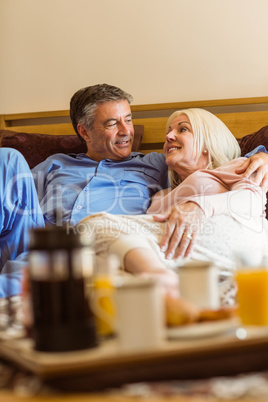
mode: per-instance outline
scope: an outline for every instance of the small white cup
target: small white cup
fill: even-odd
[[[159,346],[164,336],[164,298],[159,284],[155,280],[133,277],[121,279],[116,284],[116,290],[115,297],[117,313],[117,331],[120,349],[124,351],[132,351],[147,350],[155,348]]]
[[[195,261],[184,265],[179,268],[179,284],[181,297],[191,302],[199,308],[202,309],[218,309],[220,304],[219,285],[218,280],[219,273],[217,268],[211,262]]]

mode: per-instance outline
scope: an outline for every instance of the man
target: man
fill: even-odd
[[[55,154],[31,170],[35,185],[31,181],[27,168],[18,153],[10,171],[9,161],[15,151],[10,149],[4,158],[0,156],[2,165],[1,170],[5,174],[8,183],[13,183],[16,176],[20,175],[22,183],[27,176],[28,184],[26,192],[22,186],[15,189],[16,198],[10,201],[8,207],[4,190],[1,200],[1,225],[0,246],[8,250],[1,256],[0,264],[5,265],[2,272],[7,274],[11,271],[9,283],[4,275],[0,275],[0,296],[19,293],[20,289],[19,276],[14,274],[14,265],[8,261],[16,258],[18,254],[28,250],[28,231],[33,227],[48,225],[68,223],[74,225],[86,216],[101,211],[105,211],[115,214],[138,214],[145,213],[150,204],[151,197],[159,190],[168,186],[167,169],[163,155],[156,153],[144,154],[131,152],[134,134],[130,108],[131,96],[117,87],[104,84],[87,87],[73,94],[70,104],[70,114],[76,134],[87,144],[87,153],[76,155]],[[179,230],[176,220],[179,212],[175,208],[171,214],[159,219],[170,219],[161,246],[168,254],[173,254],[178,246],[177,234]],[[257,154],[247,161],[244,174],[248,175],[257,170],[257,178],[265,187],[268,180],[268,157],[264,154]],[[264,179],[258,175],[266,161]],[[39,202],[42,210],[43,216],[40,211]],[[20,255],[15,262],[20,261]],[[39,204],[36,196],[37,189]],[[15,205],[19,205],[17,211]],[[7,283],[11,284],[8,289]]]
[[[53,155],[32,170],[42,210],[47,224],[56,224],[56,218],[60,222],[76,224],[84,217],[96,212],[105,211],[115,214],[138,214],[145,213],[150,203],[151,196],[160,189],[166,188],[168,184],[167,171],[164,155],[155,153],[144,155],[140,153],[131,153],[134,135],[130,106],[131,96],[118,88],[104,84],[82,89],[73,95],[70,105],[70,113],[73,125],[77,134],[87,145],[87,153],[76,155]],[[55,210],[61,215],[55,218]]]

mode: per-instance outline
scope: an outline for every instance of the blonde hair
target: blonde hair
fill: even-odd
[[[231,132],[221,120],[213,114],[203,109],[193,108],[191,109],[185,109],[174,112],[168,119],[166,127],[166,133],[168,131],[172,121],[181,115],[186,115],[191,123],[193,136],[194,136],[194,150],[197,156],[201,156],[203,150],[207,149],[209,161],[206,169],[214,169],[229,161],[238,157],[241,155],[241,151],[237,141]],[[175,188],[181,181],[179,175],[173,170],[169,169],[169,179],[172,188]]]

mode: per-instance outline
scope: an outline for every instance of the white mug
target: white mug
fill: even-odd
[[[117,315],[117,332],[120,350],[127,351],[149,350],[159,346],[164,336],[164,300],[161,287],[155,280],[135,277],[120,278],[115,285],[116,289],[115,296]]]
[[[220,301],[218,276],[219,276],[218,268],[209,262],[198,261],[194,261],[184,265],[179,268],[179,285],[181,298],[184,298],[201,309],[219,309]]]

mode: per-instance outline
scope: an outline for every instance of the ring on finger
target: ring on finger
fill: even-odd
[[[189,240],[192,240],[193,236],[189,233],[185,232],[183,235],[183,237]]]

